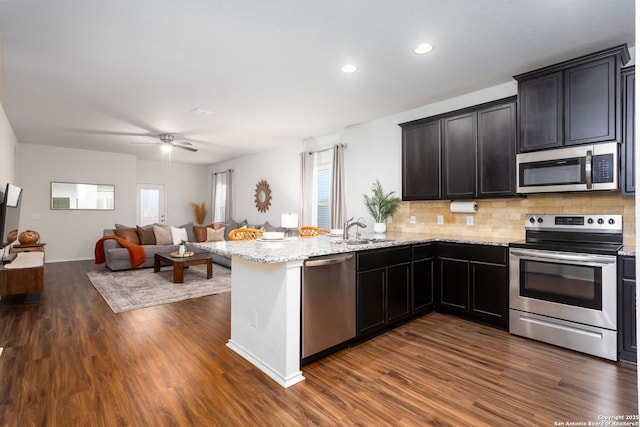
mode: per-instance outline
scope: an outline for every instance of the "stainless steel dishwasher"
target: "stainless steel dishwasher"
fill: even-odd
[[[306,358],[338,345],[346,342],[355,337],[356,323],[356,295],[355,258],[353,254],[344,254],[310,258],[304,263],[302,292],[302,360]]]

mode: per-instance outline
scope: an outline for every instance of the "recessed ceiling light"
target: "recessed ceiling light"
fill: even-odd
[[[347,64],[342,67],[342,71],[346,73],[352,73],[356,71],[357,71],[358,67],[352,64]]]
[[[189,112],[202,116],[208,116],[214,114],[213,112],[202,108],[195,107]]]
[[[419,44],[414,50],[415,53],[420,55],[425,54],[429,52],[433,49],[433,45],[432,45],[428,43],[421,43],[423,44]]]

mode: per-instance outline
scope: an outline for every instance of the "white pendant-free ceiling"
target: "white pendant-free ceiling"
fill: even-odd
[[[2,44],[1,101],[19,141],[134,154],[143,159],[159,159],[158,146],[137,144],[168,133],[182,140],[192,141],[197,153],[173,149],[173,162],[206,164],[336,131],[348,126],[511,80],[512,75],[623,43],[634,46],[634,0],[446,0],[348,0],[306,1],[302,0],[186,1],[0,0],[0,40]],[[417,56],[413,49],[424,42],[435,46],[430,53]],[[358,68],[353,74],[340,71],[346,63]]]

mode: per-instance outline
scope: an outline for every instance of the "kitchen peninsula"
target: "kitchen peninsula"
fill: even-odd
[[[323,236],[311,238],[295,238],[278,241],[233,241],[201,243],[195,245],[212,253],[232,257],[231,328],[231,337],[226,345],[257,367],[283,387],[289,387],[305,379],[301,370],[301,300],[302,268],[306,259],[327,255],[369,252],[380,249],[402,247],[411,248],[415,245],[426,244],[433,242],[450,242],[454,244],[487,245],[503,247],[505,255],[509,240],[493,237],[474,237],[470,240],[426,234],[402,233],[387,233],[384,240],[357,244],[349,244],[342,240]],[[506,289],[506,272],[505,268],[505,293]]]

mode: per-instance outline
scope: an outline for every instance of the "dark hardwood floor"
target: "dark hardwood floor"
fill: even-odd
[[[46,264],[45,287],[39,302],[9,298],[0,300],[0,347],[5,347],[0,359],[0,426],[242,426],[323,425],[550,426],[569,421],[598,421],[601,416],[637,414],[636,365],[612,362],[509,335],[508,332],[437,313],[431,314],[374,339],[303,367],[305,381],[285,390],[225,346],[230,331],[230,293],[117,314],[113,313],[86,277],[85,269],[97,268],[89,261]]]

